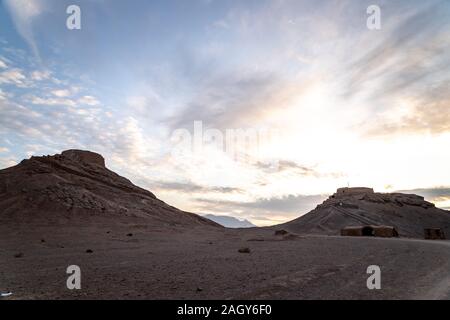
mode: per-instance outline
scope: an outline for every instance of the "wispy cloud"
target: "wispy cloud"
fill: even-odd
[[[241,189],[233,187],[209,186],[204,186],[190,182],[183,182],[161,181],[157,181],[159,182],[154,182],[150,184],[155,190],[174,191],[181,191],[187,193],[195,193],[199,194],[210,193],[241,193],[245,191]]]
[[[422,196],[428,201],[435,203],[436,206],[443,209],[448,210],[450,209],[450,187],[446,187],[442,186],[443,187],[426,188],[422,188],[406,190],[396,191],[398,192],[414,194],[417,194]]]
[[[417,194],[422,196],[431,201],[435,201],[440,199],[443,198],[450,199],[450,187],[437,187],[433,188],[422,188],[418,189],[402,190],[396,192]]]
[[[92,96],[86,95],[87,96],[82,96],[82,97],[78,99],[78,103],[81,104],[92,106],[95,106],[100,104],[100,103],[96,98]]]
[[[65,97],[67,97],[71,95],[71,94],[70,90],[66,89],[55,89],[57,90],[52,90],[51,93],[53,95],[60,98]]]
[[[0,90],[0,100],[2,100],[6,99],[6,94],[1,88]]]
[[[222,75],[217,78],[211,78],[204,82],[199,89],[199,94],[193,97],[192,101],[188,103],[187,107],[170,120],[172,128],[184,128],[192,126],[193,122],[197,120],[201,120],[208,126],[219,129],[237,127],[242,127],[245,123],[265,114],[272,108],[276,107],[278,101],[273,101],[276,99],[282,100],[281,94],[273,95],[277,91],[280,93],[284,92],[281,82],[277,80],[277,75],[264,72],[253,72],[255,73],[241,75],[237,74],[232,74]]]
[[[70,106],[74,107],[76,106],[76,102],[70,99],[60,98],[48,98],[34,97],[35,96],[31,97],[30,102],[33,104],[39,105],[58,106],[58,105],[63,106]]]
[[[0,69],[4,69],[7,68],[7,65],[4,61],[0,59]]]
[[[427,133],[438,134],[450,131],[448,113],[450,76],[448,72],[450,64],[450,31],[446,22],[449,21],[450,15],[446,1],[434,1],[404,8],[404,15],[389,19],[383,28],[383,35],[379,37],[362,39],[368,49],[356,51],[354,60],[344,66],[347,72],[343,73],[343,94],[347,100],[360,95],[366,95],[366,103],[371,105],[370,121],[355,125],[355,129],[359,127],[364,135],[371,137],[387,137],[414,133],[419,134]]]
[[[31,79],[33,80],[40,81],[49,79],[51,77],[51,73],[47,70],[42,71],[36,70],[31,73]]]
[[[39,51],[33,33],[33,23],[34,19],[40,15],[45,9],[45,4],[43,0],[5,0],[4,2],[10,13],[15,25],[18,32],[27,43],[30,47],[36,57],[40,59]]]
[[[303,165],[291,160],[286,160],[280,159],[272,163],[267,163],[258,161],[253,165],[257,168],[261,170],[266,174],[285,173],[295,175],[301,177],[314,177],[318,178],[323,177],[341,177],[344,175],[341,173],[330,173],[317,170],[314,166]]]
[[[370,124],[365,125],[367,130],[366,135],[373,137],[383,137],[396,135],[415,134],[438,134],[450,132],[450,94],[448,90],[450,83],[450,78],[437,86],[430,85],[426,92],[419,94],[411,93],[408,97],[392,100],[394,105],[388,110],[377,115]]]
[[[295,218],[308,212],[327,198],[327,195],[295,195],[291,194],[282,197],[262,198],[252,201],[238,201],[220,200],[204,198],[197,198],[196,203],[199,210],[207,210],[224,213],[233,214],[244,217],[263,225],[286,222],[287,220]]]
[[[26,77],[23,72],[23,71],[17,68],[13,69],[9,69],[0,73],[0,84],[13,84],[19,86],[25,86],[25,83]]]

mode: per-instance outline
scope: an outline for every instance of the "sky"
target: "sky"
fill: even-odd
[[[381,192],[401,191],[420,194],[440,207],[450,209],[450,1],[317,0],[249,0],[131,1],[99,0],[84,1],[46,0],[2,0],[0,8],[0,169],[12,166],[33,155],[55,154],[72,148],[96,151],[105,157],[108,168],[152,191],[161,199],[184,210],[204,214],[210,213],[244,218],[260,226],[276,224],[293,219],[311,210],[339,187],[366,186]],[[69,29],[66,23],[71,14],[65,11],[70,4],[80,7],[80,29]],[[380,29],[368,28],[367,20],[373,15],[366,9],[372,4],[380,8]]]

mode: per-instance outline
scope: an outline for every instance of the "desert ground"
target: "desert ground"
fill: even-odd
[[[8,299],[450,299],[450,243],[446,241],[431,241],[408,239],[357,238],[333,236],[300,236],[286,238],[275,236],[272,229],[260,229],[240,230],[197,227],[189,231],[173,229],[158,230],[137,222],[105,226],[95,221],[87,221],[82,225],[60,226],[35,226],[23,225],[0,227],[2,245],[0,249],[0,290],[14,292]],[[66,267],[74,264],[81,267],[82,290],[67,290],[66,285]],[[368,290],[366,286],[366,268],[372,264],[379,265],[382,272],[381,290]],[[250,253],[237,252],[242,248],[250,248]]]

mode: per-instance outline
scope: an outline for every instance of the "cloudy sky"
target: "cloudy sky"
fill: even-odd
[[[412,190],[444,208],[450,208],[450,1],[371,1],[231,0],[128,1],[2,0],[0,11],[0,168],[11,166],[32,155],[54,154],[70,148],[88,149],[103,154],[109,168],[154,192],[160,198],[185,210],[243,217],[258,225],[267,225],[286,221],[307,212],[337,188],[344,186],[371,186],[377,191]],[[81,8],[81,29],[68,30],[66,8],[73,3]],[[374,4],[381,8],[381,30],[367,28],[367,7]]]

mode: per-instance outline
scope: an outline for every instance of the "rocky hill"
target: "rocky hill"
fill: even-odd
[[[32,157],[15,166],[0,171],[0,221],[31,222],[48,223],[69,219],[74,221],[88,217],[97,218],[119,219],[129,217],[143,218],[149,224],[156,226],[186,226],[203,225],[220,227],[216,223],[192,213],[182,211],[167,204],[160,200],[151,192],[136,186],[127,179],[106,168],[104,158],[99,154],[87,151],[77,150],[68,150],[53,156]]]
[[[392,193],[376,193],[370,188],[341,188],[312,211],[288,223],[278,226],[292,232],[307,234],[339,235],[341,229],[348,226],[377,225],[395,226],[401,237],[424,238],[424,228],[442,228],[446,235],[450,237],[450,212],[435,207],[433,203],[425,201],[423,197],[414,194]]]

